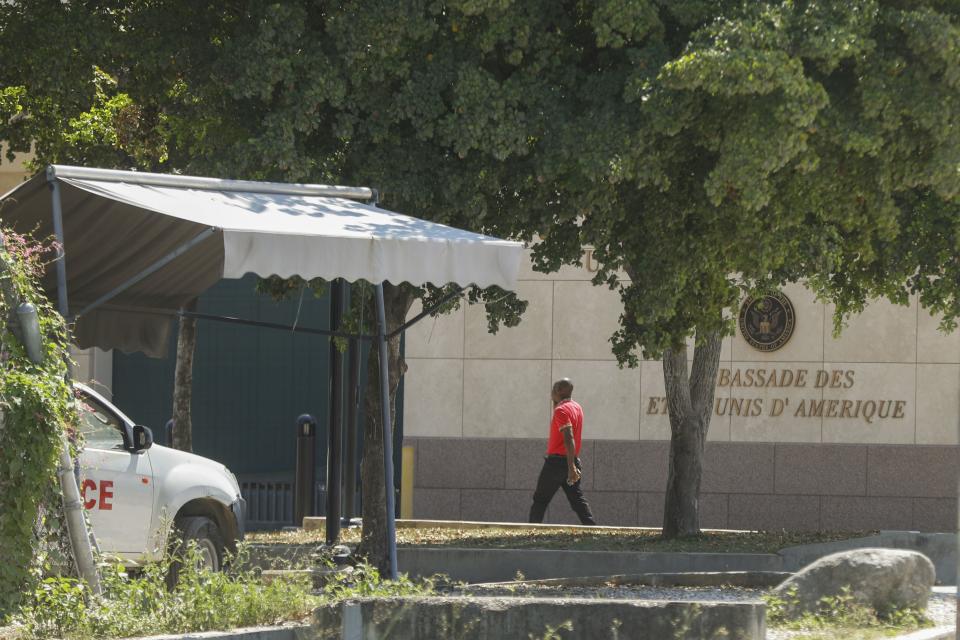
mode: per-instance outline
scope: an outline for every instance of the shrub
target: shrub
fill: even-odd
[[[64,425],[74,423],[75,414],[69,387],[65,379],[68,350],[67,332],[63,321],[41,294],[38,283],[44,264],[55,247],[0,229],[0,387],[0,556],[0,623],[15,609],[23,591],[31,589],[41,569],[54,572],[70,565],[65,538],[55,473]],[[42,364],[33,364],[17,334],[16,306],[24,302],[35,304],[39,315],[45,357]]]
[[[264,585],[253,572],[242,571],[214,573],[201,568],[195,545],[191,542],[186,547],[177,585],[170,591],[166,585],[166,574],[172,559],[147,566],[139,575],[129,576],[119,564],[105,568],[102,575],[103,597],[91,598],[85,583],[66,577],[52,577],[42,580],[27,597],[18,617],[26,640],[57,638],[80,640],[194,632],[278,623],[305,617],[320,600],[310,593],[310,584],[307,580],[279,579]]]

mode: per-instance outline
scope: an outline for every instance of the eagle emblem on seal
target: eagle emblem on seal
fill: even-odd
[[[741,305],[738,321],[740,331],[746,342],[756,349],[762,351],[774,351],[780,348],[790,339],[795,327],[795,315],[792,303],[783,293],[779,292],[774,294],[757,297],[747,297]]]

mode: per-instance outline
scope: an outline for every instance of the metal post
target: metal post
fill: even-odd
[[[343,522],[346,527],[356,514],[356,483],[358,424],[360,393],[359,392],[360,378],[361,342],[353,337],[349,342],[348,354],[347,397],[347,415],[345,435],[344,493],[345,501],[343,512]]]
[[[49,183],[52,193],[52,207],[54,232],[58,243],[56,265],[58,301],[58,310],[65,320],[69,318],[69,310],[65,258],[64,235],[62,216],[62,205],[59,184],[56,180]]]
[[[296,443],[296,461],[294,485],[294,525],[303,527],[303,521],[306,516],[313,515],[316,485],[315,477],[316,439],[316,420],[310,414],[303,414],[297,418],[296,426],[297,430]]]
[[[329,341],[330,349],[330,396],[327,467],[327,476],[326,541],[327,545],[335,545],[340,539],[341,498],[343,409],[343,355],[331,337]],[[341,327],[343,316],[345,287],[342,279],[338,278],[331,283],[330,292],[330,329],[337,332]]]
[[[65,430],[62,430],[58,472],[68,533],[79,576],[82,580],[86,581],[93,594],[97,596],[102,594],[98,571],[94,559],[90,531],[88,530],[75,472],[75,466],[70,451],[70,444]],[[58,309],[65,322],[69,316],[68,296],[64,250],[64,229],[63,225],[61,196],[58,182],[54,179],[50,183],[52,195],[53,226],[58,244],[58,258],[56,262],[58,299]],[[69,365],[67,377],[69,382]]]
[[[376,302],[377,306],[381,404],[383,427],[384,471],[385,480],[387,541],[390,567],[390,578],[396,580],[398,575],[397,568],[394,482],[392,434],[389,394],[388,350],[386,332],[385,304],[384,299],[383,284],[376,284]]]

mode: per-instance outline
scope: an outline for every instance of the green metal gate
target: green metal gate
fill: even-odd
[[[318,462],[325,463],[329,358],[327,337],[269,329],[202,321],[198,321],[197,345],[194,362],[192,415],[194,452],[224,463],[238,475],[292,473],[295,457],[295,419],[301,414],[310,413],[318,420]],[[152,428],[161,442],[164,426],[171,416],[176,344],[174,335],[166,359],[152,359],[139,354],[115,354],[114,359],[114,402],[132,418]],[[297,319],[299,326],[327,328],[329,321],[329,302],[326,297],[317,299],[307,290],[301,300],[278,302],[254,292],[256,277],[223,281],[199,298],[198,312],[287,324]]]

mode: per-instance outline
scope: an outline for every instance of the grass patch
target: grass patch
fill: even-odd
[[[546,549],[601,551],[760,553],[774,553],[785,547],[862,537],[876,533],[871,531],[848,532],[706,532],[701,535],[670,540],[663,539],[656,530],[588,530],[580,529],[567,531],[532,528],[491,528],[487,529],[429,528],[397,529],[398,546],[475,548]],[[254,543],[281,544],[322,544],[325,539],[324,531],[298,531],[288,532],[263,532],[248,534],[247,540]],[[360,532],[358,528],[350,528],[342,531],[342,543],[350,545],[358,544]]]
[[[799,616],[791,616],[789,596],[785,599],[774,594],[763,597],[767,604],[768,628],[789,630],[797,632],[790,640],[831,640],[837,638],[848,640],[872,640],[891,637],[933,626],[933,622],[923,612],[911,609],[901,609],[879,613],[872,608],[857,602],[846,587],[840,595],[820,598],[817,612],[806,612]]]

